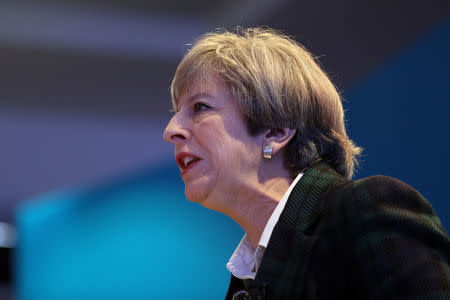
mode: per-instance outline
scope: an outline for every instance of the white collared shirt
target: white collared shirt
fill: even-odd
[[[244,236],[234,252],[226,266],[229,271],[236,277],[242,279],[254,279],[259,268],[260,263],[274,228],[286,204],[292,190],[303,175],[303,173],[299,173],[277,205],[269,219],[260,238],[257,249],[255,250],[246,234]]]

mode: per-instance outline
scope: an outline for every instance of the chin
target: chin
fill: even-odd
[[[200,176],[196,177],[192,177],[186,180],[185,181],[185,194],[187,199],[192,202],[200,203],[204,202],[210,193],[212,189],[212,182],[210,177],[206,176]]]
[[[185,195],[187,199],[191,202],[198,203],[202,205],[203,207],[217,211],[221,211],[219,209],[220,205],[216,202],[217,198],[213,196],[214,191],[217,187],[217,177],[205,176],[200,176],[195,178],[191,178],[185,181]]]
[[[192,202],[200,203],[204,200],[205,196],[205,194],[204,190],[197,187],[192,187],[192,185],[187,185],[186,183],[185,188],[185,195],[188,200]]]
[[[191,188],[187,186],[185,188],[185,195],[186,197],[189,201],[194,203],[198,203],[204,207],[211,210],[220,211],[218,205],[214,201],[214,199],[210,199],[209,194],[206,189],[203,189]]]

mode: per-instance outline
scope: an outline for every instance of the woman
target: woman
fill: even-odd
[[[398,296],[409,296],[438,299],[450,297],[449,239],[429,204],[417,191],[397,180],[382,175],[355,181],[350,180],[361,149],[353,144],[346,134],[341,100],[334,86],[309,53],[292,39],[269,29],[246,29],[235,34],[227,32],[207,34],[198,41],[183,58],[176,71],[171,88],[172,99],[175,112],[164,133],[164,138],[175,145],[175,157],[181,171],[187,198],[206,207],[226,214],[238,223],[246,233],[227,265],[232,275],[226,299],[326,299],[349,297],[383,299]]]

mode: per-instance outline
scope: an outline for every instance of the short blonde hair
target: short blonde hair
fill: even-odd
[[[272,29],[262,28],[251,28],[247,29],[237,29],[236,33],[224,31],[206,34],[200,38],[184,56],[177,69],[171,85],[171,95],[174,108],[176,109],[180,96],[191,86],[206,81],[212,73],[221,77],[227,84],[246,120],[251,134],[256,134],[267,128],[275,129],[286,127],[296,129],[296,133],[285,150],[285,166],[293,176],[310,165],[314,161],[320,159],[326,160],[337,172],[350,179],[353,174],[357,158],[361,151],[348,137],[345,130],[344,113],[340,96],[335,87],[309,52],[297,42],[283,34]]]

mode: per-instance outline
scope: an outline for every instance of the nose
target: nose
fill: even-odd
[[[181,119],[178,114],[175,114],[171,119],[168,124],[163,134],[163,138],[168,142],[175,144],[177,144],[190,138],[190,132],[183,125],[183,123]]]

